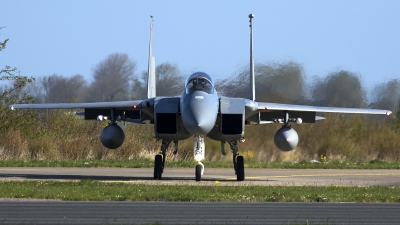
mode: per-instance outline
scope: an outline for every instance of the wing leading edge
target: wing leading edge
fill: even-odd
[[[132,101],[127,101],[105,102],[83,103],[56,103],[34,104],[18,104],[9,106],[9,109],[13,110],[16,109],[74,109],[78,108],[105,109],[116,109],[133,110],[137,109],[135,107],[143,102],[143,100],[136,100]]]
[[[127,101],[105,102],[83,103],[57,103],[35,104],[17,104],[9,106],[9,109],[13,110],[16,109],[84,109],[84,112],[77,112],[76,115],[83,116],[85,117],[85,120],[102,120],[107,118],[113,121],[117,118],[123,118],[125,122],[142,123],[146,120],[152,120],[152,117],[142,113],[143,108],[143,104],[149,104],[149,100],[135,100],[133,101]]]
[[[342,113],[347,113],[370,114],[375,114],[388,115],[388,116],[392,114],[392,112],[388,110],[375,109],[361,108],[350,108],[330,107],[310,106],[304,105],[300,105],[284,104],[274,103],[256,102],[257,107],[257,111],[294,111],[315,112],[319,112]]]

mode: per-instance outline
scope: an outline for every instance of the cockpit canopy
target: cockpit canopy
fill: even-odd
[[[212,94],[214,89],[214,83],[212,79],[208,74],[201,72],[196,72],[189,76],[186,82],[186,93],[189,94],[193,93],[195,91],[203,91],[209,94]]]

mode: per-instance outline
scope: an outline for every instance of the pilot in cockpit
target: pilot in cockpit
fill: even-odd
[[[195,91],[203,91],[209,94],[210,94],[213,92],[213,88],[212,84],[206,77],[200,76],[193,76],[188,79],[188,80],[186,88],[186,93],[189,94],[194,92]]]

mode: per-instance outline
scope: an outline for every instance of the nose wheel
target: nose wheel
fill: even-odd
[[[195,175],[196,177],[196,181],[201,181],[201,176],[203,175],[204,171],[204,167],[203,163],[199,162],[197,162],[198,164],[196,166],[196,170]]]
[[[197,166],[196,164],[195,171],[195,180],[197,181],[201,181],[201,176],[203,175],[204,169],[204,165],[200,162],[199,161]]]
[[[204,136],[199,135],[195,135],[194,138],[194,158],[197,162],[197,164],[195,168],[195,179],[196,181],[200,181],[202,176],[204,172],[204,164],[200,161],[204,160],[205,156],[205,149]]]

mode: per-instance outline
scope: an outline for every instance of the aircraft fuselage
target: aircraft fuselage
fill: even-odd
[[[211,79],[207,74],[203,73],[193,73],[188,79],[186,83],[186,90],[182,94],[180,102],[180,108],[182,119],[183,124],[187,131],[193,135],[205,135],[209,133],[213,128],[216,122],[218,114],[219,104],[219,98]],[[190,82],[194,82],[195,83],[192,87]],[[201,84],[201,82],[205,82]]]

